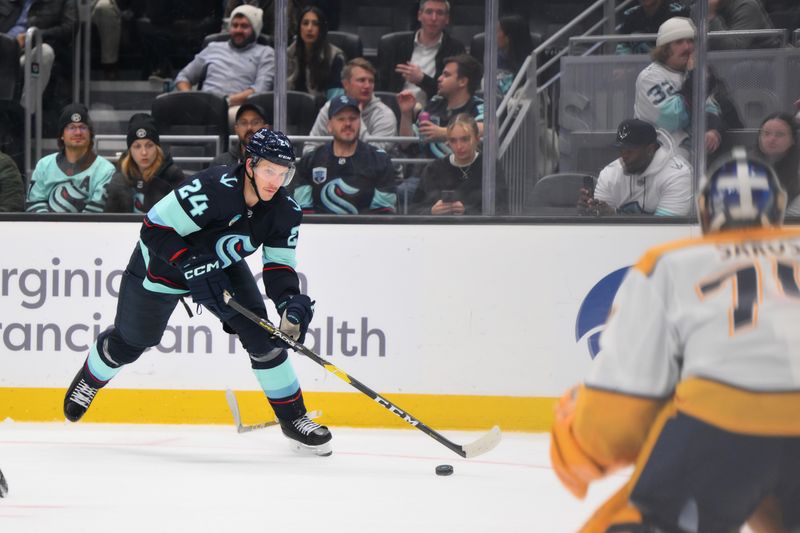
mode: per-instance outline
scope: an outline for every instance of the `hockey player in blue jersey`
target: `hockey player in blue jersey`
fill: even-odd
[[[331,432],[308,418],[298,380],[283,344],[224,303],[223,292],[227,290],[243,305],[260,316],[266,316],[264,300],[244,259],[261,247],[263,258],[263,278],[267,296],[274,302],[281,318],[279,328],[301,343],[313,315],[313,301],[299,291],[299,282],[295,267],[295,252],[302,215],[300,208],[284,189],[293,178],[295,157],[291,142],[281,133],[262,128],[250,139],[245,162],[234,167],[212,167],[189,178],[155,205],[146,215],[137,244],[123,276],[114,326],[99,335],[82,367],[67,391],[64,402],[65,417],[74,422],[81,418],[100,389],[126,365],[132,363],[148,348],[158,344],[179,298],[188,294],[222,320],[226,331],[236,333],[249,355],[252,368],[286,435],[297,450],[306,450],[318,455],[331,455]]]

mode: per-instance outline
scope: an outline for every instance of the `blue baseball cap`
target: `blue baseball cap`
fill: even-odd
[[[328,117],[331,118],[345,108],[353,108],[356,112],[360,113],[359,103],[346,95],[342,95],[331,99],[328,113]]]

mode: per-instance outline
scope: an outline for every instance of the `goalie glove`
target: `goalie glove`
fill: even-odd
[[[280,303],[277,307],[281,315],[281,320],[279,328],[282,332],[296,341],[303,343],[309,325],[313,316],[315,302],[306,295],[302,294],[298,294]]]

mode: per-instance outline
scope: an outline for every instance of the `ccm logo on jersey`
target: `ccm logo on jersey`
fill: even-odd
[[[184,275],[186,279],[189,279],[197,277],[202,276],[213,270],[219,269],[219,262],[215,260],[215,262],[197,266],[190,270],[185,271]]]
[[[575,332],[576,342],[580,342],[583,338],[587,338],[587,344],[591,358],[594,359],[600,351],[599,340],[616,294],[629,268],[623,267],[607,275],[594,285],[581,304],[576,321]]]

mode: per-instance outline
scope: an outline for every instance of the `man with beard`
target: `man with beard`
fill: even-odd
[[[246,157],[246,148],[254,133],[265,127],[269,128],[266,114],[261,106],[249,102],[240,106],[236,112],[234,124],[234,129],[239,141],[237,148],[233,148],[229,151],[218,156],[213,160],[210,166],[233,166],[243,161]]]
[[[691,105],[681,93],[689,72],[694,68],[694,48],[695,26],[689,18],[674,17],[661,24],[657,35],[656,46],[651,52],[653,62],[643,69],[637,77],[634,110],[634,117],[651,123],[669,133],[675,151],[688,159],[691,145],[689,130],[691,123]],[[721,114],[719,106],[712,96],[706,99],[705,109],[709,126],[705,139],[705,146],[708,151],[713,152],[718,148],[722,138],[720,131],[719,118]]]
[[[59,134],[58,143],[60,150],[39,160],[32,174],[27,198],[26,211],[30,212],[87,213],[103,213],[106,200],[106,186],[113,176],[115,169],[112,163],[96,154],[93,149],[94,133],[87,109],[83,104],[73,103],[63,108],[58,122]]]
[[[176,76],[176,89],[180,91],[188,91],[203,79],[202,91],[215,93],[224,97],[229,106],[240,106],[252,94],[271,90],[273,86],[275,58],[274,50],[269,46],[258,44],[256,40],[262,25],[262,10],[249,5],[243,5],[236,8],[232,13],[230,25],[230,37],[228,41],[211,43],[194,57]]]
[[[292,196],[306,213],[345,214],[372,213],[395,213],[397,200],[395,189],[395,173],[389,157],[385,152],[359,140],[360,112],[359,103],[345,94],[330,101],[328,129],[334,140],[303,156],[298,168],[298,180]]]
[[[599,175],[594,195],[585,188],[581,189],[577,207],[582,214],[599,215],[624,214],[647,214],[661,216],[687,216],[690,212],[693,198],[691,168],[686,160],[658,143],[655,128],[649,123],[636,119],[630,119],[622,121],[618,128],[615,146],[619,149],[620,157],[604,168]]]

